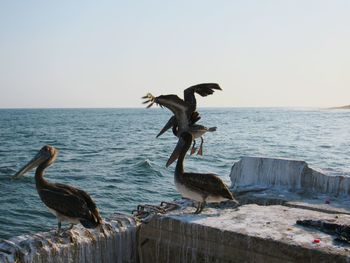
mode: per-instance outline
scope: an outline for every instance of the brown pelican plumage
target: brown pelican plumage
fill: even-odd
[[[56,160],[59,151],[52,146],[46,145],[39,151],[33,159],[17,172],[14,178],[18,178],[33,169],[37,167],[35,174],[36,189],[42,201],[57,218],[58,220],[58,225],[57,234],[59,234],[61,229],[61,222],[67,222],[71,223],[71,228],[80,222],[85,228],[95,228],[102,224],[102,219],[96,206],[96,205],[89,195],[84,191],[71,186],[58,183],[49,183],[44,177],[44,170],[48,167]]]
[[[214,203],[231,200],[238,204],[238,202],[223,182],[217,175],[208,173],[207,174],[201,173],[185,173],[184,170],[183,164],[185,156],[191,145],[192,139],[192,135],[187,132],[182,133],[174,150],[167,163],[167,167],[175,160],[178,158],[174,174],[175,184],[177,189],[183,197],[199,202],[195,214],[199,214],[203,209],[207,203]]]
[[[194,111],[196,110],[197,106],[196,98],[195,97],[195,92],[203,97],[213,94],[215,90],[222,90],[220,86],[218,84],[214,83],[201,83],[203,84],[198,84],[190,87],[184,90],[184,101],[192,106]],[[173,126],[177,126],[176,120],[175,116],[172,116],[166,124],[158,134],[157,137],[158,137]],[[197,122],[200,118],[199,114],[196,112],[195,116],[191,116],[191,124],[193,124]]]
[[[198,152],[199,155],[202,155],[203,139],[203,134],[207,132],[212,132],[216,130],[216,127],[208,128],[204,126],[194,124],[201,118],[196,110],[197,102],[196,103],[195,93],[196,93],[204,97],[213,94],[215,90],[222,90],[218,84],[214,83],[202,83],[188,88],[184,90],[184,100],[180,99],[177,95],[163,95],[155,97],[150,93],[143,97],[147,99],[144,103],[151,103],[146,107],[151,107],[155,103],[168,108],[175,114],[171,117],[162,129],[158,134],[157,137],[161,135],[166,131],[172,127],[172,130],[175,136],[179,137],[183,131],[189,131],[193,135],[194,141],[192,149],[190,154],[193,154],[195,150],[195,139],[201,138],[201,143]]]
[[[188,132],[189,132],[192,134],[193,138],[193,146],[192,146],[190,154],[194,154],[195,151],[196,139],[200,137],[201,141],[199,149],[197,153],[198,155],[202,155],[203,153],[203,144],[204,140],[203,139],[203,135],[207,132],[212,132],[216,131],[217,128],[216,127],[212,127],[208,128],[202,125],[197,124],[193,124],[189,126],[189,128]],[[172,128],[173,134],[178,137],[179,137],[179,134],[176,123]]]

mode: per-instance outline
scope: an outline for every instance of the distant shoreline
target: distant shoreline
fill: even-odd
[[[347,106],[333,107],[327,109],[329,109],[333,110],[334,109],[350,109],[350,105],[345,105]]]

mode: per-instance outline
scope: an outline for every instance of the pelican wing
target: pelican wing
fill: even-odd
[[[186,185],[196,191],[198,191],[207,195],[221,196],[231,200],[233,199],[233,195],[232,194],[227,187],[223,182],[217,175],[213,174],[208,174],[190,173],[186,173],[182,176],[186,182],[184,182]]]
[[[55,185],[60,187],[63,188],[69,189],[69,191],[73,193],[83,199],[86,203],[89,210],[92,214],[95,220],[95,222],[100,223],[102,222],[102,219],[99,213],[99,211],[95,203],[92,199],[89,194],[82,190],[71,186],[57,183]]]
[[[174,114],[180,131],[187,131],[190,124],[190,120],[191,116],[194,111],[194,110],[193,106],[185,102],[176,95],[162,95],[157,97],[156,97],[154,101],[160,105],[165,107],[172,111]]]
[[[84,191],[79,189],[75,189],[79,194],[79,196],[83,198],[85,201],[89,210],[94,218],[94,221],[97,223],[102,223],[102,219],[99,212],[98,208],[97,208],[95,203],[89,195]]]
[[[41,198],[46,205],[50,208],[65,216],[70,217],[82,219],[91,219],[93,216],[98,222],[99,218],[94,214],[97,209],[95,204],[91,198],[87,193],[82,190],[74,188],[73,187],[61,184],[56,184],[52,187],[45,189],[40,189],[39,193]]]
[[[188,88],[184,90],[184,101],[194,106],[195,110],[196,108],[196,103],[195,92],[203,97],[210,95],[214,93],[214,90],[222,90],[218,84],[214,83],[203,83],[201,84],[195,85]]]

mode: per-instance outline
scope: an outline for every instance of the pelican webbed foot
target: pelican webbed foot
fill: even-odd
[[[64,235],[68,233],[65,232],[67,232],[73,229],[73,228],[75,224],[71,223],[69,227],[65,229],[62,228],[62,222],[60,221],[58,221],[56,233],[55,233],[57,237],[66,236]]]
[[[203,154],[203,143],[204,141],[202,137],[200,137],[201,139],[201,143],[198,151],[197,154],[198,155],[202,156]]]
[[[193,144],[193,145],[191,149],[190,155],[193,155],[194,154],[196,150],[195,145],[196,145],[196,141],[194,139]]]
[[[195,210],[194,214],[200,214],[205,206],[206,206],[206,201],[202,201],[204,202],[198,202],[198,205],[196,211]]]
[[[199,211],[201,206],[201,202],[198,202],[198,204],[195,212],[193,213],[195,214],[199,214],[200,212]]]

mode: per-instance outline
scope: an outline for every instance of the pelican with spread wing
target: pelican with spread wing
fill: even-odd
[[[197,104],[195,96],[195,92],[203,97],[213,94],[215,90],[222,90],[218,84],[214,83],[202,83],[188,88],[184,90],[184,100],[180,99],[177,95],[163,95],[156,97],[149,93],[142,98],[147,99],[144,103],[151,103],[146,107],[149,108],[155,103],[172,111],[174,115],[170,118],[166,124],[158,134],[157,137],[161,136],[165,132],[172,127],[173,134],[178,137],[184,132],[186,131],[190,132],[193,136],[194,140],[193,146],[191,152],[192,155],[195,150],[195,138],[201,138],[201,143],[198,152],[199,155],[202,155],[203,149],[203,135],[207,132],[212,132],[216,130],[216,127],[207,128],[207,127],[195,123],[201,118],[196,110]]]

